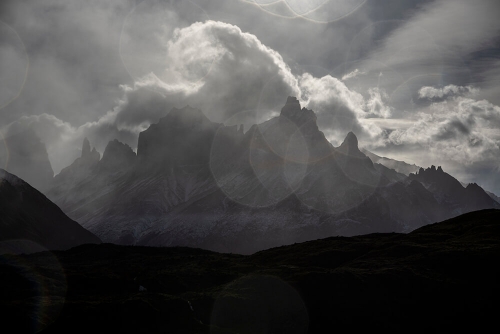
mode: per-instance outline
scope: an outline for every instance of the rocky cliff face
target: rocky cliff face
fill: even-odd
[[[115,140],[109,142],[104,151],[103,156],[99,164],[99,168],[112,173],[121,171],[133,167],[136,162],[136,155],[131,148],[131,147],[115,139]]]
[[[456,215],[472,211],[489,208],[500,208],[497,202],[493,199],[480,187],[476,184],[470,184],[465,187],[456,179],[449,174],[444,172],[441,167],[432,166],[426,169],[421,168],[416,174],[410,174],[409,179],[417,181],[424,185],[426,189],[430,191],[441,205],[446,207]]]
[[[199,110],[186,106],[185,108],[179,109],[174,109],[166,116],[160,119],[157,124],[153,124],[145,131],[139,135],[137,155],[142,164],[146,166],[149,170],[155,166],[161,166],[161,168],[185,165],[193,165],[208,164],[209,155],[212,141],[216,131],[218,124],[212,122]]]
[[[351,235],[375,232],[410,231],[420,226],[453,216],[458,208],[464,212],[478,206],[465,205],[454,197],[443,202],[442,193],[448,193],[456,187],[455,181],[438,179],[433,187],[434,176],[415,175],[409,178],[372,161],[358,149],[358,141],[354,133],[348,133],[343,143],[337,148],[333,147],[318,128],[314,112],[302,107],[296,98],[289,97],[279,116],[251,127],[245,134],[241,126],[226,126],[209,121],[200,110],[188,107],[172,110],[169,114],[140,134],[137,155],[120,142],[110,142],[102,159],[86,170],[86,176],[77,182],[63,183],[48,193],[64,209],[67,214],[107,242],[162,246],[184,245],[222,251],[247,253],[274,246],[335,235]],[[88,152],[90,145],[86,145],[83,151]]]

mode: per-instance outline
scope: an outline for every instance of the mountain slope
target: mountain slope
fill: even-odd
[[[467,212],[490,208],[500,208],[499,203],[489,196],[481,187],[474,183],[469,184],[465,187],[456,179],[448,173],[444,172],[440,166],[436,169],[435,165],[425,169],[421,168],[416,174],[410,174],[409,180],[416,180],[425,186],[429,191],[433,193],[435,198],[441,205],[446,207],[457,215]]]
[[[39,244],[48,249],[66,249],[87,243],[100,243],[99,238],[83,228],[77,223],[68,218],[60,209],[42,194],[25,182],[17,177],[1,169],[0,170],[0,241],[4,241],[20,239],[30,240]]]
[[[244,132],[241,127],[213,123],[199,110],[189,107],[172,110],[158,122],[140,134],[137,155],[120,143],[111,142],[117,149],[107,149],[103,158],[79,177],[66,180],[48,192],[48,196],[72,218],[97,235],[105,242],[124,244],[163,246],[190,246],[228,252],[250,253],[261,249],[334,235],[350,236],[375,232],[408,232],[424,225],[475,209],[496,206],[480,197],[476,204],[453,197],[446,201],[441,201],[440,192],[448,192],[441,183],[429,188],[425,180],[414,180],[384,166],[373,162],[358,148],[358,141],[354,133],[348,133],[340,147],[333,147],[318,128],[314,111],[302,108],[296,98],[289,96],[279,116],[254,126]],[[120,154],[112,159],[105,158],[107,151]],[[104,168],[114,160],[124,162],[115,164],[113,168]]]
[[[372,160],[373,163],[381,164],[388,168],[396,171],[407,176],[411,173],[416,173],[420,167],[413,164],[409,164],[405,162],[385,157],[379,156],[363,148],[362,147],[361,151]]]

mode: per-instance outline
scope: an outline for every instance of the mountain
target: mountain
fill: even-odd
[[[291,333],[370,332],[409,333],[442,332],[446,333],[487,332],[497,324],[498,304],[500,289],[498,285],[498,264],[500,260],[500,210],[484,210],[472,212],[443,222],[428,225],[407,234],[381,233],[352,237],[333,237],[269,249],[247,256],[211,252],[206,250],[180,247],[167,248],[118,246],[110,244],[86,245],[64,251],[55,252],[57,263],[45,252],[0,261],[0,290],[3,325],[21,332],[34,332],[33,326],[43,333],[60,333],[79,332],[93,332],[98,327],[100,332],[152,333]],[[45,303],[41,309],[39,302],[42,298]]]
[[[12,247],[16,247],[16,240],[25,240],[37,243],[50,250],[59,249],[66,249],[88,243],[101,243],[97,237],[66,216],[58,207],[37,190],[16,176],[0,169],[0,241],[9,243]]]
[[[54,184],[60,184],[65,183],[71,180],[73,182],[85,178],[95,166],[96,166],[100,159],[100,154],[93,148],[91,151],[90,143],[86,137],[83,142],[81,156],[74,161],[70,166],[63,168],[59,174],[54,177]]]
[[[456,179],[443,171],[441,167],[432,166],[426,169],[421,168],[416,174],[410,174],[409,179],[418,181],[423,185],[431,192],[439,203],[450,210],[456,215],[468,212],[489,208],[498,208],[500,204],[490,197],[481,187],[474,183],[470,183],[465,187]]]
[[[497,202],[500,203],[500,197],[499,197],[495,194],[491,192],[486,191],[487,194],[493,199]]]
[[[228,126],[210,121],[200,110],[187,106],[181,109],[174,109],[139,135],[137,156],[122,143],[111,142],[102,159],[82,172],[75,172],[48,191],[47,196],[60,206],[66,214],[97,235],[105,242],[154,246],[188,246],[228,252],[251,253],[261,249],[334,235],[348,236],[376,232],[408,232],[421,226],[481,207],[495,207],[481,197],[476,205],[466,204],[454,197],[442,202],[440,195],[441,184],[428,188],[420,182],[372,161],[359,148],[355,133],[348,133],[340,147],[333,147],[318,128],[314,111],[302,108],[296,98],[289,96],[279,115],[244,132],[242,126]],[[68,170],[79,170],[76,161]],[[108,159],[107,151],[117,155]],[[111,161],[121,161],[110,168]]]
[[[30,127],[26,130],[10,134],[5,137],[0,145],[0,167],[16,175],[25,180],[38,190],[43,191],[47,189],[50,185],[54,174],[50,163],[45,145]]]
[[[385,157],[379,156],[363,148],[360,150],[367,156],[375,163],[380,164],[388,168],[396,171],[407,176],[411,173],[416,173],[421,167],[417,166],[414,164],[409,164],[405,162]]]

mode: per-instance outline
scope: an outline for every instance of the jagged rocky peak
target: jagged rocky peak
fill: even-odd
[[[91,148],[90,143],[88,139],[89,138],[84,138],[83,142],[82,149],[81,157],[85,157],[90,155],[91,153]]]
[[[356,136],[353,132],[349,132],[346,136],[343,143],[344,144],[348,145],[348,146],[356,149],[360,149],[358,147],[358,140]]]
[[[205,163],[210,153],[211,144],[214,136],[220,124],[212,122],[205,116],[201,110],[186,106],[180,109],[173,108],[165,117],[161,118],[157,124],[151,124],[149,128],[139,134],[137,155],[140,159],[144,159],[157,166],[169,164],[200,164]]]
[[[95,163],[99,161],[100,159],[100,154],[97,150],[96,152],[95,146],[91,151],[91,146],[89,141],[88,138],[84,138],[82,146],[82,149],[81,158],[83,161]]]
[[[317,118],[314,111],[305,108],[301,108],[300,103],[296,97],[288,96],[285,106],[281,110],[280,117],[285,117],[295,123],[299,127],[306,123],[311,123],[317,128],[316,122]]]
[[[421,176],[425,176],[436,175],[441,173],[446,174],[443,170],[441,166],[438,166],[437,169],[434,165],[430,165],[432,166],[425,169],[421,167],[416,174],[411,174],[414,175]]]
[[[136,155],[130,146],[121,142],[116,139],[108,143],[103,154],[100,164],[103,166],[115,169],[121,169],[129,167],[135,162]]]
[[[366,155],[362,153],[359,149],[358,144],[358,140],[356,136],[353,132],[349,132],[345,138],[342,144],[338,147],[337,151],[346,155],[362,158],[366,158]]]
[[[469,183],[466,187],[467,190],[472,190],[474,191],[483,190],[482,186],[481,188],[477,183]]]
[[[92,169],[96,167],[100,160],[100,153],[94,148],[90,151],[90,143],[88,139],[84,138],[82,146],[82,152],[81,156],[74,161],[71,165],[66,167],[62,169],[60,173],[54,177],[54,184],[58,184],[62,182],[66,182],[69,180],[79,180],[87,176]]]

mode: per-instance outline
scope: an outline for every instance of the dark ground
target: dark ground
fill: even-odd
[[[374,234],[356,237],[335,237],[267,250],[248,256],[215,253],[198,249],[119,246],[108,244],[80,246],[67,251],[46,252],[20,256],[0,254],[0,284],[2,333],[16,332],[69,333],[81,332],[184,333],[317,333],[397,332],[410,333],[486,332],[490,327],[495,331],[498,326],[500,270],[500,210],[484,210],[471,213],[440,223],[426,226],[408,234]]]

